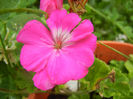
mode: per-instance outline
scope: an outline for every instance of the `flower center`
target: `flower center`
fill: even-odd
[[[54,46],[56,49],[61,49],[62,47],[62,42],[61,41],[57,41]]]
[[[62,28],[58,28],[57,30],[55,29],[53,33],[54,43],[55,41],[54,46],[54,48],[57,49],[62,49],[63,47],[69,45],[67,43],[70,39],[71,38],[71,34],[66,30],[62,30]]]

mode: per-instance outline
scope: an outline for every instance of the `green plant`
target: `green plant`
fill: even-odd
[[[45,18],[43,15],[46,13],[38,9],[39,5],[39,0],[1,0],[0,3],[0,60],[0,97],[3,99],[11,98],[16,99],[21,99],[31,93],[35,93],[42,92],[37,90],[33,85],[32,78],[34,73],[30,72],[26,72],[20,65],[19,58],[20,49],[23,45],[16,43],[16,36],[17,34],[27,21],[34,19],[41,21],[45,26]],[[89,70],[90,71],[87,76],[79,81],[81,86],[77,92],[71,92],[63,85],[55,87],[55,94],[64,94],[70,95],[69,99],[87,99],[91,98],[96,99],[108,98],[113,97],[113,99],[132,99],[133,97],[133,56],[125,56],[125,54],[117,52],[122,55],[128,59],[126,62],[122,61],[118,61],[112,60],[109,65],[96,58],[94,64]],[[133,24],[133,1],[131,0],[89,0],[86,6],[85,5],[86,13],[82,14],[82,19],[91,19],[94,24],[95,29],[95,33],[99,40],[115,40],[121,34],[123,34],[128,38],[123,40],[124,42],[133,43],[133,28],[132,30]],[[69,6],[67,1],[65,1],[64,8],[69,10]],[[63,89],[63,93],[62,92]]]

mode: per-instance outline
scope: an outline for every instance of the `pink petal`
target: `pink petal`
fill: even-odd
[[[52,12],[50,16],[47,20],[48,21],[46,21],[48,26],[53,33],[54,31],[54,30],[60,27],[61,27],[62,21],[67,14],[67,11],[65,10],[56,10]]]
[[[55,53],[49,60],[48,64],[46,68],[50,77],[50,78],[52,82],[53,83],[58,85],[59,84],[63,84],[70,80],[77,80],[83,78],[88,72],[88,67],[89,67],[93,64],[94,60],[94,56],[92,51],[90,50],[92,49],[86,48],[82,48],[78,47],[76,48],[72,46],[71,47],[67,47],[60,50],[56,52]]]
[[[52,89],[55,85],[51,83],[50,78],[49,80],[49,76],[46,70],[45,69],[41,71],[36,73],[33,78],[34,84],[37,88],[45,91],[46,90]]]
[[[70,32],[77,24],[78,26],[78,24],[81,20],[81,19],[77,14],[73,13],[68,13],[70,14],[67,14],[64,18],[62,22],[62,26],[63,30],[66,30]]]
[[[43,24],[36,20],[31,20],[33,21],[29,21],[19,33],[17,37],[17,41],[22,43],[25,44],[35,44],[33,45],[37,44],[41,44],[45,43],[49,44],[53,43],[52,38],[51,40],[51,35],[47,28],[46,27],[45,28]]]
[[[70,41],[74,43],[76,45],[74,46],[83,47],[88,47],[94,52],[96,47],[96,43],[97,37],[93,34],[92,33],[94,30],[93,23],[92,25],[91,21],[87,20],[85,20],[75,29],[74,30],[72,33],[72,37]]]
[[[74,37],[81,36],[85,34],[89,34],[93,32],[94,30],[93,23],[92,25],[91,21],[86,19],[87,20],[82,21],[82,23],[75,29],[74,30],[72,33],[72,34]]]
[[[53,11],[57,9],[56,6],[57,5],[53,2],[50,2],[47,6],[46,4],[47,8],[45,11],[46,12],[47,12],[49,16],[50,16]]]
[[[46,11],[47,8],[50,3],[51,0],[40,0],[40,9],[44,11]]]
[[[85,47],[89,48],[94,52],[96,48],[96,43],[97,37],[93,34],[89,34],[91,35],[85,35],[87,36],[82,35],[84,36],[79,36],[79,38],[74,37],[76,38],[72,37],[75,38],[70,41],[71,42],[72,42],[74,46],[81,47]]]
[[[81,20],[81,19],[77,14],[73,13],[69,13],[68,15],[66,10],[55,10],[57,11],[53,11],[48,20],[46,21],[49,27],[53,34],[55,31],[55,29],[58,30],[58,28],[62,28],[62,30],[65,30],[69,32],[77,25],[78,25],[78,24]]]
[[[58,9],[64,8],[63,7],[63,0],[56,0],[56,4]]]
[[[51,53],[52,48],[51,48],[46,45],[42,46],[28,45],[24,45],[22,49],[21,48],[20,61],[22,66],[28,71],[38,72],[39,71],[43,69],[47,63],[49,57]]]
[[[62,9],[63,5],[63,0],[41,0],[40,3],[40,9],[48,13],[49,16],[54,10]]]

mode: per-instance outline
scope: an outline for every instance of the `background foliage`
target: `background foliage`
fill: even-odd
[[[20,13],[14,13],[0,14],[0,42],[1,40],[0,47],[0,99],[21,99],[25,97],[30,93],[38,91],[34,86],[32,80],[34,73],[30,72],[26,72],[21,66],[19,60],[19,55],[22,44],[16,42],[16,36],[21,28],[22,28],[27,21],[34,19],[38,20],[45,24],[45,21],[43,16],[31,13],[22,12]],[[80,80],[80,86],[79,93],[73,93],[68,99],[99,99],[105,98],[114,99],[133,99],[133,56],[130,56],[130,59],[125,62],[123,61],[118,61],[112,60],[108,65],[98,59],[95,59],[95,63],[93,65],[89,70],[90,71],[86,77]],[[95,34],[98,38],[98,40],[114,40],[126,42],[133,43],[133,0],[88,0],[89,1],[85,7],[87,12],[82,15],[82,19],[89,19],[93,22],[95,29]],[[39,9],[39,5],[40,1],[38,0],[0,0],[0,9],[11,8],[28,8]],[[61,90],[66,90],[66,87],[63,85],[55,87],[57,94]],[[64,8],[69,10],[69,6],[67,0],[64,0]]]

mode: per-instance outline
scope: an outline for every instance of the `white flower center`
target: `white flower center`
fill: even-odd
[[[66,30],[62,30],[62,28],[57,28],[59,29],[55,29],[53,33],[53,38],[55,43],[54,44],[54,48],[59,49],[60,49],[65,46],[68,45],[67,42],[68,41],[71,39],[71,34]]]

